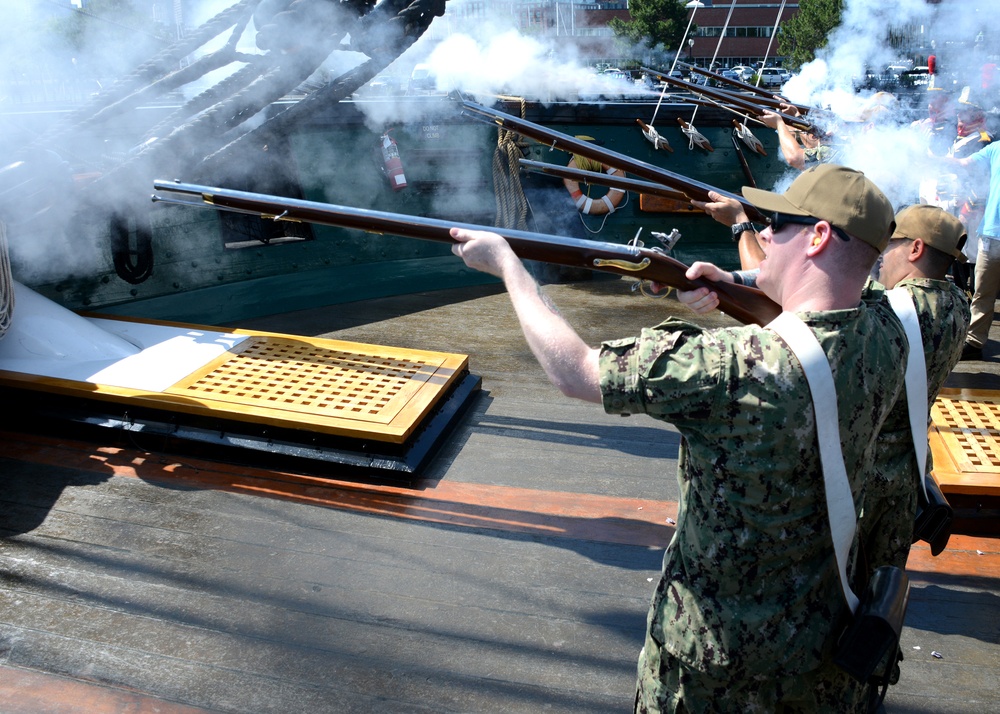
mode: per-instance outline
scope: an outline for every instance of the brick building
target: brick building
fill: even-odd
[[[777,38],[773,36],[776,26],[794,16],[798,11],[798,2],[786,2],[782,10],[782,2],[754,0],[701,0],[704,7],[688,10],[694,13],[694,24],[697,28],[693,35],[693,42],[681,56],[686,61],[705,66],[716,56],[716,66],[727,66],[746,65],[766,59],[769,65],[781,66],[783,58],[778,55]]]
[[[630,19],[628,0],[449,0],[446,16],[429,31],[439,38],[460,27],[463,22],[491,16],[509,18],[521,34],[547,40],[561,47],[572,46],[582,60],[592,63],[647,58],[622,56],[623,52],[608,24],[613,18]],[[779,0],[700,0],[702,6],[688,10],[688,18],[693,11],[696,29],[691,38],[693,42],[681,51],[681,58],[706,65],[719,48],[717,64],[730,66],[763,60],[767,55],[773,64],[780,64],[781,58],[775,58],[776,46],[767,52],[781,4]],[[798,2],[787,2],[781,14],[783,21],[798,12]],[[723,31],[732,3],[736,3],[727,28]]]

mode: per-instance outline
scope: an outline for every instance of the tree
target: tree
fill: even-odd
[[[687,10],[681,0],[631,0],[629,6],[631,21],[624,21],[618,18],[611,20],[609,24],[617,37],[628,41],[634,45],[643,44],[652,49],[660,45],[669,50],[677,48],[683,37],[687,24]]]
[[[815,59],[816,51],[827,44],[830,32],[840,24],[843,10],[843,0],[800,0],[798,13],[780,26],[778,38],[778,53],[786,57],[785,66],[794,70]]]

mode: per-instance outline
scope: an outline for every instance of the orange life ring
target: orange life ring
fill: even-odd
[[[579,182],[564,178],[564,184],[579,212],[590,215],[601,215],[614,213],[626,193],[624,189],[612,188],[604,195],[599,198],[595,199],[583,194]],[[602,163],[601,168],[606,174],[624,177],[625,172]],[[568,164],[568,168],[578,168],[574,157]]]

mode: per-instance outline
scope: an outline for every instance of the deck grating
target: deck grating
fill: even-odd
[[[974,495],[1000,495],[1000,391],[988,390],[946,388],[942,390],[932,410],[930,440],[934,461],[934,474],[944,492]]]

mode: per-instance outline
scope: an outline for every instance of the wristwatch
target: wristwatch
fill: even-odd
[[[731,227],[733,240],[738,241],[743,232],[750,231],[755,233],[755,229],[753,223],[747,221],[734,224]]]

